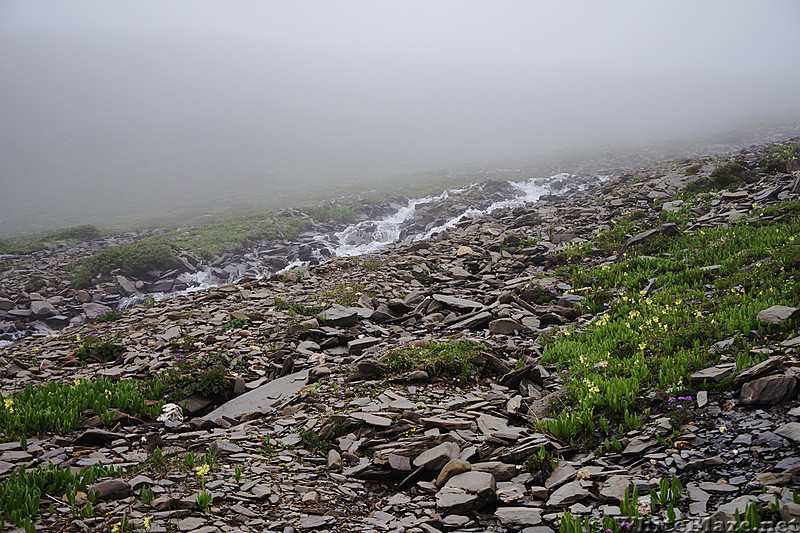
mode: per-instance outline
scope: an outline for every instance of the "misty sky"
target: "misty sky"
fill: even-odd
[[[625,145],[725,131],[746,123],[797,116],[800,109],[800,1],[661,1],[657,2],[417,1],[80,1],[0,0],[0,235],[157,212],[222,205],[268,197],[276,200],[333,186],[401,177],[410,173],[511,160],[526,160],[555,151]]]

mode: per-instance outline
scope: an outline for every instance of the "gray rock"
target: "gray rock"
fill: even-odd
[[[440,294],[434,294],[432,297],[433,300],[441,303],[450,308],[463,312],[469,312],[479,310],[485,308],[482,303],[462,298]]]
[[[458,459],[460,450],[458,444],[451,442],[444,442],[422,453],[414,459],[413,463],[414,467],[423,467],[429,470],[439,470],[448,462],[453,459]]]
[[[98,497],[100,501],[113,500],[125,498],[131,495],[133,491],[129,483],[121,479],[113,479],[102,481],[88,487],[88,491],[98,491]]]
[[[304,370],[272,381],[229,401],[206,415],[201,419],[213,421],[223,417],[235,418],[248,413],[260,412],[279,403],[288,397],[298,393],[307,382],[307,371]]]
[[[616,502],[621,501],[624,496],[625,489],[631,485],[629,476],[617,475],[611,475],[603,484],[599,494],[600,500]]]
[[[753,380],[744,384],[741,391],[740,400],[741,404],[746,406],[753,405],[765,405],[767,406],[776,405],[792,398],[795,394],[797,386],[797,381],[793,376],[781,375],[774,375]]]
[[[91,319],[95,318],[100,315],[105,314],[113,310],[108,306],[92,302],[88,303],[84,303],[82,307],[83,311],[87,318]]]
[[[496,334],[513,335],[523,331],[527,328],[515,320],[510,318],[499,318],[501,319],[492,320],[489,324],[489,328],[490,332]]]
[[[458,514],[480,509],[495,500],[496,482],[491,474],[484,472],[474,472],[470,471],[452,477],[436,495],[436,506],[439,511],[446,514]]]
[[[518,506],[520,507],[499,507],[495,513],[495,515],[503,525],[520,526],[532,526],[540,524],[542,520],[541,514],[541,510],[536,508]]]
[[[700,384],[704,381],[706,381],[717,383],[721,381],[735,372],[735,363],[726,363],[706,368],[691,374],[692,382]]]
[[[781,426],[775,430],[775,433],[780,436],[800,444],[800,422],[791,422]]]
[[[567,483],[551,494],[547,502],[547,506],[552,507],[561,507],[585,500],[590,494],[584,484],[591,486],[591,482],[587,480],[582,481],[578,480]]]
[[[7,298],[0,298],[0,311],[8,311],[14,308],[15,304],[13,301]]]
[[[382,341],[378,338],[372,337],[365,337],[349,341],[347,345],[348,350],[351,355],[360,355],[362,351],[366,349],[376,345]]]
[[[239,453],[243,451],[243,448],[233,443],[228,440],[214,440],[209,447],[210,454],[217,455],[224,453]]]
[[[32,301],[30,305],[30,309],[32,314],[38,318],[45,318],[53,316],[58,314],[54,306],[46,301]]]
[[[779,367],[785,358],[784,356],[780,355],[771,357],[764,361],[746,369],[737,374],[732,382],[735,388],[749,381],[767,373]]]
[[[764,323],[777,324],[793,320],[800,317],[800,308],[790,307],[780,305],[776,305],[759,312],[757,316],[758,320]]]
[[[351,327],[357,325],[359,318],[359,312],[357,308],[345,307],[334,303],[332,306],[324,310],[316,316],[326,325],[336,327]]]

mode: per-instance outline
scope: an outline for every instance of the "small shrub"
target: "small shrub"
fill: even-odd
[[[84,361],[89,360],[99,362],[104,362],[114,360],[126,351],[125,347],[116,343],[112,340],[99,337],[88,333],[83,339],[82,345],[76,350],[75,355]]]
[[[108,248],[72,265],[77,268],[72,280],[73,287],[82,288],[90,286],[94,278],[99,275],[107,275],[113,270],[118,269],[122,275],[139,276],[150,270],[164,270],[183,267],[181,263],[171,246],[159,239],[148,239],[137,242]]]
[[[701,169],[702,169],[703,165],[704,164],[699,163],[686,168],[684,172],[686,176],[692,176],[698,174]]]
[[[403,372],[418,370],[423,370],[432,375],[455,378],[464,381],[476,381],[483,373],[492,371],[490,365],[479,364],[484,357],[482,352],[488,349],[484,344],[462,339],[451,343],[443,342],[432,342],[427,348],[406,348],[392,351],[385,355],[382,360],[394,371]]]

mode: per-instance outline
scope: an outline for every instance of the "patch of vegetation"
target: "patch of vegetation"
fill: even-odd
[[[785,172],[786,170],[786,163],[789,161],[800,158],[800,141],[798,141],[782,147],[775,147],[770,150],[774,155],[766,159],[762,163],[762,170],[768,173]]]
[[[639,415],[645,408],[636,401],[644,390],[661,391],[675,397],[687,395],[691,387],[689,376],[692,372],[715,363],[719,356],[708,350],[715,341],[756,331],[763,336],[777,333],[792,325],[765,325],[757,320],[758,312],[773,305],[795,305],[800,288],[800,218],[789,216],[761,222],[745,222],[729,227],[701,228],[678,237],[654,239],[641,247],[642,256],[629,256],[617,263],[587,268],[585,264],[570,264],[559,269],[559,274],[591,295],[603,294],[605,312],[585,329],[555,328],[544,339],[546,346],[543,361],[558,368],[562,381],[569,392],[562,411],[547,430],[566,440],[592,434],[601,439],[612,434],[616,427],[634,429],[643,423]],[[772,208],[772,213],[795,208],[786,204]],[[702,268],[710,265],[721,265],[713,274]],[[747,338],[742,338],[742,350],[748,351]],[[680,424],[684,413],[676,413],[676,424]]]
[[[754,176],[748,168],[744,166],[743,162],[736,161],[719,166],[713,170],[708,178],[700,178],[686,185],[684,192],[689,195],[691,195],[735,187],[748,182]]]
[[[149,270],[164,270],[183,267],[172,247],[160,238],[148,238],[134,243],[110,247],[88,258],[80,260],[72,266],[77,269],[72,280],[73,287],[85,288],[91,285],[93,279],[99,275],[109,275],[112,270],[119,270],[119,273],[125,276],[140,276]]]
[[[40,435],[51,430],[63,434],[79,425],[83,419],[85,411],[89,410],[98,416],[103,423],[110,424],[113,416],[110,410],[115,409],[133,416],[154,418],[159,415],[163,400],[141,389],[138,380],[126,380],[113,383],[104,377],[94,380],[83,379],[67,384],[52,381],[42,386],[29,385],[19,393],[3,398],[3,405],[0,409],[0,429],[6,437],[16,437],[35,434]]]
[[[124,316],[125,312],[122,310],[114,309],[99,315],[94,318],[87,321],[87,323],[104,323],[113,322],[118,320]]]
[[[35,276],[28,279],[25,284],[24,287],[25,292],[30,293],[38,291],[47,285],[46,281],[40,277]]]
[[[224,331],[235,329],[239,329],[248,325],[251,321],[247,318],[232,318],[220,327]]]
[[[88,334],[83,337],[83,342],[75,352],[75,355],[83,361],[92,360],[90,361],[104,362],[114,360],[126,351],[125,347],[114,342],[119,340],[119,336],[113,340],[100,337],[93,334]]]
[[[299,315],[308,316],[313,316],[319,313],[324,309],[324,305],[308,305],[301,303],[291,303],[280,298],[281,297],[276,297],[274,303],[276,309],[286,312],[289,316],[295,316]]]
[[[300,429],[297,433],[303,447],[310,452],[316,452],[322,455],[327,454],[331,442],[321,438],[318,432],[308,429]]]
[[[285,237],[292,237],[310,229],[311,224],[309,220],[299,217],[279,217],[260,215],[254,215],[227,219],[209,225],[174,231],[163,235],[162,238],[174,246],[196,252],[207,260],[211,260],[228,250],[238,249],[253,241],[260,240],[273,240]]]
[[[702,168],[703,166],[702,162],[694,165],[690,166],[685,169],[684,173],[686,176],[690,176],[697,175]]]
[[[324,303],[323,307],[329,304],[334,303],[344,306],[351,306],[355,305],[363,294],[372,297],[377,294],[372,291],[365,290],[364,286],[356,283],[342,284],[329,291],[322,292],[319,296]]]
[[[17,254],[28,253],[46,248],[48,243],[63,241],[68,242],[80,242],[99,238],[107,233],[92,225],[84,225],[73,227],[57,230],[26,236],[0,239],[0,254]]]
[[[394,372],[406,372],[418,370],[426,371],[430,375],[452,378],[467,382],[475,382],[483,376],[493,372],[491,365],[485,365],[486,355],[489,349],[485,344],[464,339],[460,339],[452,342],[431,342],[426,348],[405,348],[391,351],[383,357],[382,361],[388,365]]]
[[[5,520],[7,519],[17,527],[22,527],[27,532],[35,531],[33,520],[39,516],[39,510],[42,496],[52,496],[59,499],[63,497],[72,509],[74,516],[87,518],[94,514],[89,512],[98,501],[97,491],[88,491],[88,486],[95,483],[100,478],[119,475],[120,471],[112,466],[106,468],[99,464],[73,473],[70,466],[57,466],[49,464],[45,467],[39,467],[29,470],[23,466],[12,472],[0,485],[0,530],[5,530]],[[76,504],[79,491],[85,493],[88,500],[82,509]]]
[[[228,358],[223,352],[213,352],[208,354],[180,353],[176,356],[175,364],[169,369],[162,372],[148,382],[148,388],[154,391],[153,395],[168,398],[170,402],[178,404],[196,392],[204,397],[213,397],[228,389],[228,381],[226,377]]]
[[[331,203],[319,204],[310,206],[303,208],[303,211],[313,219],[318,222],[326,223],[330,222],[338,224],[350,224],[356,222],[360,213],[357,203],[353,202],[352,204]]]

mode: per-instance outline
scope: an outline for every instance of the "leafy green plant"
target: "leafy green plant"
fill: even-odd
[[[211,493],[205,490],[205,476],[209,473],[210,467],[206,462],[195,468],[196,473],[200,480],[200,491],[196,498],[196,503],[199,509],[204,511],[210,506],[213,501],[213,497]]]
[[[425,348],[405,348],[391,351],[381,359],[394,371],[399,372],[423,370],[432,375],[445,376],[467,381],[475,381],[484,373],[493,373],[491,365],[482,364],[489,349],[485,344],[464,339],[460,339],[452,342],[432,342]]]
[[[86,322],[90,323],[102,323],[113,322],[123,317],[125,313],[123,310],[114,309],[99,315],[94,318]]]
[[[150,270],[166,270],[183,266],[172,247],[160,238],[150,238],[133,243],[110,247],[88,258],[82,259],[72,265],[75,271],[72,281],[73,287],[82,288],[90,286],[94,278],[99,275],[107,275],[113,270],[118,269],[121,274],[127,276],[139,276]]]
[[[0,428],[7,437],[13,437],[34,434],[40,435],[47,431],[53,431],[63,434],[79,425],[86,410],[90,410],[99,416],[113,409],[136,416],[153,419],[157,417],[164,402],[163,398],[153,397],[144,393],[136,380],[127,380],[112,382],[104,377],[93,381],[87,379],[77,380],[70,385],[51,381],[41,386],[29,385],[18,393],[4,399],[4,408],[0,410]]]
[[[250,324],[250,320],[246,318],[232,318],[220,327],[222,330],[226,331],[234,329],[239,329],[246,326]]]
[[[0,485],[0,511],[2,516],[18,527],[23,527],[27,531],[36,531],[32,521],[38,516],[43,495],[66,496],[74,512],[81,514],[75,505],[77,491],[87,492],[87,486],[93,483],[99,478],[117,474],[113,467],[105,468],[98,464],[90,468],[73,473],[70,468],[49,464],[45,467],[39,467],[29,470],[23,466],[13,471]],[[97,495],[88,490],[90,508],[93,512],[93,505],[97,503]]]
[[[75,352],[75,355],[82,360],[90,360],[100,362],[104,362],[114,360],[126,351],[125,347],[119,344],[113,340],[100,337],[92,333],[84,335],[82,343]]]

